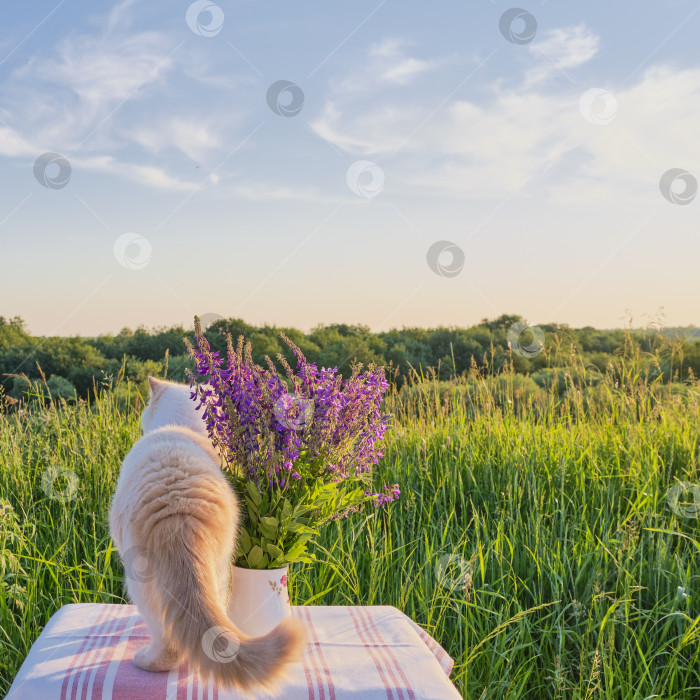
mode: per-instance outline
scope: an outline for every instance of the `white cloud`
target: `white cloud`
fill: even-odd
[[[170,191],[192,191],[199,187],[199,183],[192,181],[186,181],[170,176],[164,169],[153,166],[148,166],[131,163],[122,162],[110,156],[100,156],[87,158],[70,160],[73,167],[89,171],[105,173],[158,189]]]
[[[108,31],[115,27],[122,26],[129,23],[132,15],[127,11],[131,6],[136,4],[140,0],[123,0],[113,7],[108,16],[107,27]]]
[[[172,39],[155,31],[118,37],[113,31],[107,42],[98,36],[80,36],[63,39],[54,53],[32,59],[13,75],[11,83],[2,86],[8,97],[4,112],[14,132],[8,128],[0,129],[0,153],[7,156],[36,156],[47,149],[67,155],[73,166],[110,174],[158,189],[181,191],[191,189],[193,185],[168,175],[163,168],[117,160],[110,154],[132,143],[151,152],[174,146],[191,157],[199,156],[204,149],[218,147],[216,137],[202,128],[195,128],[192,120],[170,118],[163,124],[133,127],[128,117],[122,118],[121,109],[147,97],[156,86],[162,86],[174,63]],[[140,155],[131,148],[131,157],[137,161]],[[122,12],[131,3],[122,3]]]
[[[332,88],[334,93],[341,96],[372,93],[393,86],[405,86],[411,83],[417,78],[445,63],[444,59],[438,60],[426,60],[408,56],[405,51],[407,43],[392,37],[370,47],[367,60],[361,65],[356,67],[341,79],[334,82]]]
[[[222,127],[214,117],[203,120],[196,118],[174,117],[154,118],[150,124],[135,127],[128,135],[150,153],[160,153],[169,148],[176,148],[194,161],[200,160],[213,150],[221,149],[223,144],[220,131]]]
[[[82,107],[97,113],[113,106],[128,98],[141,98],[152,84],[161,82],[166,74],[174,65],[173,51],[176,47],[164,34],[150,31],[104,42],[99,39],[82,37],[64,40],[58,49],[58,57],[37,66],[35,72],[36,77],[69,89],[78,97]]]
[[[103,139],[108,137],[115,124],[114,116],[123,104],[144,100],[157,85],[161,86],[174,66],[174,40],[159,32],[144,32],[120,37],[112,33],[107,41],[103,36],[75,36],[63,39],[54,52],[34,57],[14,73],[1,88],[6,95],[5,103],[12,119],[36,142],[52,143],[54,148],[67,150],[75,147],[98,128]]]
[[[121,0],[104,18],[98,32],[64,35],[54,47],[43,48],[0,82],[0,155],[11,157],[35,157],[46,150],[65,154],[74,166],[117,175],[154,188],[183,191],[195,185],[168,174],[165,167],[152,167],[153,155],[164,161],[174,149],[207,168],[240,138],[238,130],[243,115],[230,109],[212,109],[212,105],[196,99],[200,90],[212,92],[218,85],[217,96],[229,94],[219,86],[240,84],[233,74],[221,78],[211,66],[212,59],[201,45],[185,48],[183,44],[190,34],[164,31],[135,31],[130,27],[138,0]]]
[[[393,39],[389,39],[371,48],[370,55],[375,59],[368,68],[380,79],[387,82],[402,85],[407,85],[420,75],[431,70],[439,65],[439,61],[428,61],[404,55],[403,42]]]
[[[530,56],[537,62],[527,73],[525,82],[529,85],[538,83],[554,75],[567,75],[567,71],[578,67],[591,60],[599,50],[601,39],[583,24],[574,27],[558,28],[546,33],[542,39],[529,45]]]
[[[33,149],[12,129],[8,127],[4,127],[0,126],[0,155],[13,157],[26,155],[36,153],[35,149]]]
[[[661,174],[670,167],[699,168],[700,140],[693,118],[700,110],[700,67],[681,70],[658,66],[649,69],[634,83],[617,92],[613,86],[577,84],[565,80],[545,84],[543,71],[535,81],[531,66],[523,69],[530,82],[494,83],[476,89],[480,98],[451,100],[433,114],[426,105],[430,87],[404,94],[402,102],[381,93],[371,98],[349,94],[341,99],[333,90],[312,126],[316,133],[353,157],[370,157],[385,169],[390,187],[403,194],[433,194],[451,197],[501,200],[517,191],[524,197],[535,191],[538,198],[577,201],[626,198],[632,202],[656,189]],[[596,54],[599,39],[582,27],[549,33],[540,45],[561,68],[572,71]],[[610,124],[603,126],[586,122],[579,110],[579,98],[588,88],[608,88],[617,100],[618,112]],[[437,106],[444,97],[437,94],[432,98]],[[546,71],[556,70],[548,60]]]

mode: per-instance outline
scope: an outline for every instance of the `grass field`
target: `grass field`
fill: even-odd
[[[669,506],[668,492],[678,480],[700,485],[698,462],[699,392],[692,386],[650,384],[630,367],[589,388],[570,385],[564,396],[554,389],[536,391],[513,373],[483,378],[474,376],[449,384],[427,380],[387,399],[396,421],[376,481],[400,483],[403,498],[385,512],[357,514],[356,518],[332,524],[317,551],[321,563],[296,567],[291,583],[292,602],[316,604],[388,604],[397,606],[426,628],[456,660],[452,680],[467,698],[700,698],[700,521],[692,503]],[[139,432],[137,415],[120,410],[108,391],[92,404],[49,409],[21,418],[0,415],[0,617],[0,695],[5,694],[24,657],[50,616],[68,602],[122,602],[123,575],[108,534],[107,513],[120,462]],[[50,488],[51,467],[71,470],[78,478],[59,476]]]

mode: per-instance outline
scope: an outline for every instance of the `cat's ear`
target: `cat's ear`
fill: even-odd
[[[149,375],[148,380],[150,389],[152,394],[155,394],[159,386],[163,383],[156,378]]]

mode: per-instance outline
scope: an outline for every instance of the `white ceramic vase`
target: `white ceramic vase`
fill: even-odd
[[[232,588],[227,613],[229,617],[242,632],[255,637],[263,635],[270,631],[283,619],[291,615],[287,583],[288,567],[276,569],[249,569],[232,566]]]

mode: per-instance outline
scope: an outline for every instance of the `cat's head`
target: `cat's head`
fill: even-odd
[[[150,399],[143,412],[141,420],[144,434],[166,425],[175,425],[187,427],[201,434],[206,434],[206,429],[202,417],[202,413],[195,410],[196,403],[191,398],[191,390],[188,385],[149,377]]]

